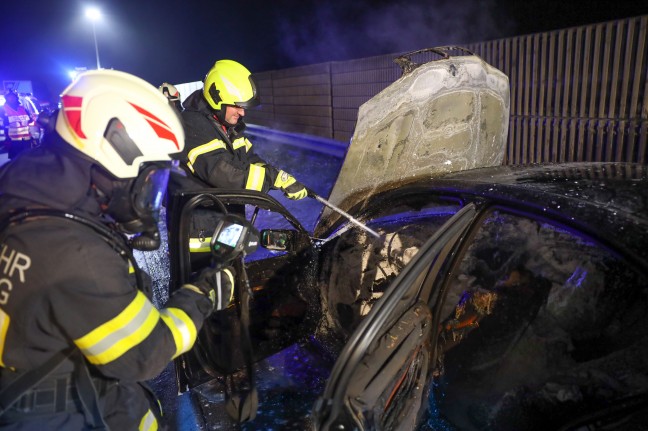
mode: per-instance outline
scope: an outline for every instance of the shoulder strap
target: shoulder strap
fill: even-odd
[[[75,368],[74,379],[82,406],[86,421],[90,426],[90,430],[105,431],[109,429],[103,418],[99,405],[98,394],[89,371],[85,359],[79,350],[75,349],[76,354],[74,359],[77,366]]]
[[[144,291],[145,288],[142,276],[141,271],[125,238],[117,234],[107,227],[95,221],[70,212],[45,208],[40,208],[36,209],[20,209],[0,219],[0,245],[5,240],[6,230],[12,223],[20,223],[32,221],[44,218],[53,218],[65,220],[83,225],[93,230],[102,238],[119,254],[133,266],[135,274],[138,289]]]
[[[0,417],[4,414],[8,409],[30,389],[36,387],[59,367],[69,357],[75,363],[74,380],[83,409],[85,419],[91,430],[105,431],[109,429],[104,420],[99,407],[97,392],[92,381],[86,362],[78,349],[70,348],[65,350],[58,352],[42,365],[26,372],[12,382],[0,392]]]
[[[31,388],[42,382],[46,377],[52,373],[68,358],[74,353],[75,347],[58,352],[42,365],[23,374],[0,391],[0,416],[6,412],[21,396]]]

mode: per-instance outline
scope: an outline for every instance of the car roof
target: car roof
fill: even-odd
[[[482,168],[446,174],[438,179],[439,183],[453,183],[462,184],[464,188],[494,195],[498,191],[527,198],[536,195],[538,199],[551,208],[554,205],[550,202],[544,202],[547,197],[558,196],[573,202],[583,202],[599,206],[604,210],[625,212],[648,221],[648,202],[648,165],[621,163],[581,163],[520,165]]]
[[[551,218],[590,234],[617,249],[624,249],[644,266],[648,265],[648,166],[639,164],[583,162],[579,163],[545,164],[522,166],[502,166],[476,169],[447,174],[426,183],[418,183],[416,187],[426,186],[438,191],[462,196],[469,200],[487,199],[491,202],[504,204]]]

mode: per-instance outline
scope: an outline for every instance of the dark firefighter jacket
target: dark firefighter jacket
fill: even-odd
[[[215,117],[214,113],[202,95],[202,90],[197,90],[186,99],[182,116],[185,128],[185,147],[182,154],[182,163],[197,188],[213,187],[231,189],[244,189],[265,192],[271,189],[279,189],[275,184],[280,170],[268,164],[252,150],[252,144],[242,133],[246,125],[240,120],[236,127],[232,127],[225,131]]]
[[[190,349],[210,307],[207,297],[186,289],[177,289],[163,309],[156,309],[147,294],[136,288],[129,264],[95,231],[76,222],[47,218],[13,225],[4,231],[0,247],[0,390],[27,370],[38,367],[58,352],[72,346],[82,353],[97,386],[104,419],[111,430],[152,430],[162,426],[156,416],[159,403],[138,383],[157,376],[174,357]],[[52,134],[53,142],[22,154],[14,161],[0,168],[0,216],[23,207],[50,208],[74,212],[88,218],[98,219],[99,206],[90,188],[90,162],[71,150],[65,151],[58,135]],[[10,409],[0,419],[0,429],[84,429],[84,415],[74,409],[74,386],[62,404],[66,411],[32,415]],[[80,365],[67,360],[54,374],[63,378]]]
[[[181,114],[185,130],[185,147],[180,157],[182,166],[188,174],[186,178],[172,178],[169,187],[169,194],[172,195],[182,190],[198,190],[208,188],[243,189],[267,192],[271,189],[280,189],[276,184],[280,170],[270,165],[254,152],[250,140],[242,134],[246,126],[242,120],[235,126],[225,130],[215,117],[214,112],[203,97],[202,90],[196,90],[184,102],[184,110]],[[190,248],[194,268],[201,268],[210,260],[209,247],[212,232],[215,224],[212,219],[212,211],[199,209],[192,213]],[[230,208],[230,211],[243,212],[244,208]],[[176,210],[171,204],[167,215]]]

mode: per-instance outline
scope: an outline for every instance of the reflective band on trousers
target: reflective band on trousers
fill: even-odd
[[[176,352],[173,357],[174,358],[190,350],[196,340],[197,334],[196,326],[189,316],[182,310],[177,308],[167,308],[160,311],[161,318],[171,332],[173,337],[176,348]]]
[[[158,431],[158,425],[157,420],[153,412],[149,409],[142,419],[137,430],[142,431]]]
[[[79,348],[90,363],[95,364],[106,364],[120,357],[129,350],[143,341],[153,330],[161,317],[158,311],[142,292],[138,291],[133,301],[116,317],[104,323],[74,342]]]

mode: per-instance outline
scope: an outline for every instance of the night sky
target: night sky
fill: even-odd
[[[254,72],[291,67],[301,65],[395,53],[442,45],[475,42],[648,14],[648,0],[589,1],[577,0],[341,0],[335,1],[313,0],[244,0],[227,2],[215,0],[97,0],[93,2],[74,0],[3,1],[0,46],[0,80],[31,80],[37,97],[55,102],[59,93],[70,81],[67,72],[77,67],[96,68],[96,60],[91,23],[84,13],[87,4],[101,8],[103,18],[96,26],[101,66],[126,71],[142,77],[156,86],[165,81],[177,83],[201,80],[216,59],[229,58],[241,62]]]

